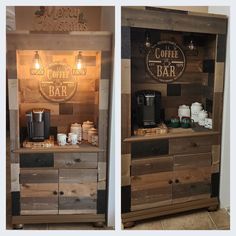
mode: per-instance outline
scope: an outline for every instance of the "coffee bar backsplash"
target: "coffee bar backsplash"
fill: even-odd
[[[142,28],[131,28],[131,59],[131,78],[132,82],[131,84],[132,94],[141,90],[156,90],[161,92],[162,98],[161,116],[162,120],[168,120],[172,117],[177,115],[178,107],[183,104],[190,106],[192,103],[197,101],[203,104],[204,108],[209,112],[209,117],[212,117],[212,110],[214,67],[215,49],[215,37],[210,34],[190,33],[186,32],[186,33],[174,31],[148,29]],[[161,57],[158,46],[161,44],[168,48],[168,43],[172,48],[176,48],[179,50],[169,50],[169,54],[167,55],[168,51],[163,50],[162,55],[164,58],[158,62],[159,57]],[[150,54],[155,54],[155,52],[151,53],[150,52],[153,48],[157,48],[156,57],[154,62],[150,58]],[[172,65],[165,67],[165,63],[170,63],[170,57]],[[148,40],[150,47],[145,46]],[[193,47],[191,51],[191,46]]]
[[[42,70],[41,73],[35,74],[31,68],[35,54],[35,51],[31,50],[21,50],[17,52],[17,75],[19,82],[19,106],[21,131],[24,132],[26,125],[26,119],[25,112],[34,108],[45,108],[50,109],[51,115],[51,129],[55,131],[52,133],[68,133],[69,131],[70,124],[75,123],[82,123],[88,120],[93,121],[96,128],[98,123],[98,103],[99,81],[101,68],[101,53],[97,51],[84,51],[80,52],[76,51],[39,51],[37,52],[40,57]],[[79,75],[76,72],[76,58],[79,52],[82,56],[82,60],[84,69],[84,73]]]

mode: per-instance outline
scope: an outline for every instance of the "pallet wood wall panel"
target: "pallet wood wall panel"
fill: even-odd
[[[20,154],[20,167],[23,168],[29,168],[34,167],[32,168],[39,167],[53,167],[54,163],[53,153],[26,153],[28,154],[24,153],[26,154]]]

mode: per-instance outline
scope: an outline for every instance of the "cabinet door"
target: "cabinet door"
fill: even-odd
[[[97,169],[70,169],[59,169],[59,214],[96,214],[97,204]]]
[[[173,156],[162,156],[164,157],[146,158],[141,159],[132,161],[131,174],[131,211],[139,210],[158,206],[171,204],[172,198],[172,190],[173,168]]]
[[[21,215],[27,215],[54,214],[58,214],[58,170],[33,169],[20,169],[20,197],[21,211]]]
[[[173,203],[185,202],[193,200],[206,198],[210,198],[211,186],[211,153],[199,153],[201,154],[185,155],[178,155],[174,156],[174,161],[173,196]]]

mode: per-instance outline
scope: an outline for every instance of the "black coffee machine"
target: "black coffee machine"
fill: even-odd
[[[49,138],[50,132],[50,110],[42,108],[36,108],[38,109],[33,109],[29,111],[26,112],[27,131],[30,142],[31,141],[39,142]]]
[[[136,121],[138,127],[149,128],[155,127],[159,124],[161,120],[160,116],[161,108],[161,94],[159,91],[149,90],[143,90],[135,93],[135,105],[136,109],[135,113]]]

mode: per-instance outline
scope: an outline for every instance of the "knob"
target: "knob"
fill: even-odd
[[[64,192],[62,191],[60,191],[60,195],[64,195]]]
[[[57,191],[53,191],[53,194],[56,195],[57,195]]]
[[[75,162],[81,162],[81,160],[82,159],[79,158],[75,159]]]
[[[79,202],[81,200],[78,198],[74,201]]]
[[[194,147],[197,147],[198,146],[197,143],[193,142],[190,144]]]
[[[179,180],[177,179],[176,178],[175,183],[179,183]]]
[[[169,180],[168,183],[171,184],[174,182],[171,180]]]

